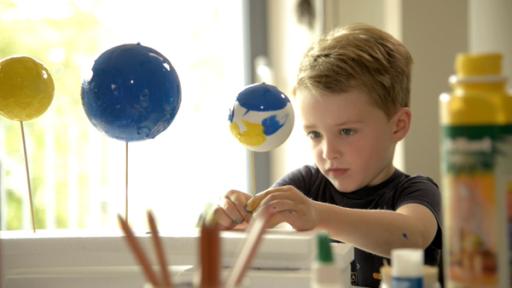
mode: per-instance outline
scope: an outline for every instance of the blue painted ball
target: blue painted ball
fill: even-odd
[[[93,73],[91,79],[83,82],[81,91],[82,105],[91,123],[98,129],[104,132],[110,137],[128,142],[154,138],[166,129],[174,119],[179,109],[181,101],[181,88],[178,76],[170,61],[163,55],[154,49],[138,44],[124,44],[110,49],[101,54],[96,60],[92,68]]]
[[[289,136],[292,130],[294,122],[294,110],[288,97],[275,86],[263,83],[249,85],[239,93],[229,115],[230,127],[231,132],[235,138],[247,148],[252,151],[261,152],[272,150],[284,143]]]

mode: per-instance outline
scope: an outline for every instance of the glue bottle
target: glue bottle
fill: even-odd
[[[512,192],[512,98],[506,91],[506,78],[501,75],[502,54],[494,53],[488,54],[458,54],[455,63],[456,74],[450,77],[451,92],[440,95],[441,147],[444,243],[443,251],[444,255],[446,287],[510,287],[509,240],[507,219],[512,219],[512,211],[507,211],[507,199]]]
[[[311,267],[311,288],[335,288],[343,287],[342,270],[341,268],[334,259],[331,247],[331,240],[326,232],[319,232],[316,236],[317,256]]]
[[[421,278],[423,279],[423,288],[440,288],[442,287],[438,280],[438,266],[421,265],[423,257],[419,253],[423,253],[423,250],[417,248],[417,252],[412,250],[416,249],[406,249],[412,251],[412,257],[411,256],[411,252],[406,251],[398,252],[403,254],[401,255],[395,254],[393,262],[396,263],[393,267],[387,264],[383,265],[380,269],[381,278],[382,278],[379,288],[413,287],[417,287],[419,284],[414,282]],[[408,262],[404,263],[403,259],[398,258],[404,256],[406,256],[405,260],[414,263],[408,266]],[[420,268],[422,272],[419,272]]]
[[[410,249],[404,248],[402,249],[393,249],[391,253],[392,264],[391,273],[392,287],[401,288],[423,288],[424,286],[423,274],[424,252],[420,249]]]

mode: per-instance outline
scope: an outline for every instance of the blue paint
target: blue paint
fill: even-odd
[[[393,277],[392,280],[392,286],[390,287],[397,288],[422,288],[424,287],[423,282],[423,278],[419,277]]]
[[[228,119],[230,123],[232,123],[234,118],[234,114],[235,110],[234,107],[230,109]]]
[[[97,58],[92,68],[93,75],[89,81],[83,81],[81,93],[82,103],[84,110],[92,124],[98,129],[113,138],[129,142],[154,138],[166,129],[174,119],[179,109],[181,101],[181,88],[178,76],[174,68],[168,59],[156,50],[137,44],[124,44],[107,50]]]
[[[264,119],[263,119],[261,123],[264,129],[263,133],[267,136],[268,136],[272,135],[277,132],[285,125],[286,121],[281,122],[277,119],[277,115],[272,115],[268,117]]]
[[[276,111],[285,108],[290,101],[278,88],[272,85],[267,84],[263,83],[258,83],[247,87],[241,92],[239,94],[237,98],[237,102],[243,107],[251,111],[265,112],[272,111]]]

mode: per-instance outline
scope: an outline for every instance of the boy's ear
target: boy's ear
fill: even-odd
[[[411,122],[411,110],[407,107],[403,107],[398,110],[398,111],[393,117],[392,121],[393,127],[393,136],[392,136],[397,142],[405,138],[410,128]]]

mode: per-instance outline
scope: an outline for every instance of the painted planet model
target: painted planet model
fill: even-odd
[[[54,83],[50,73],[45,66],[33,58],[25,56],[7,57],[0,62],[0,114],[9,119],[19,121],[24,121],[31,120],[43,114],[49,108],[54,96]]]
[[[230,130],[234,137],[249,150],[259,152],[269,151],[279,146],[286,141],[292,130],[294,122],[294,110],[288,97],[275,86],[264,83],[259,83],[248,86],[239,93],[229,115],[230,126]]]
[[[124,44],[110,49],[101,54],[96,60],[92,68],[93,73],[91,79],[83,82],[81,93],[83,108],[91,123],[98,129],[113,138],[127,142],[144,140],[154,138],[166,129],[173,121],[179,109],[181,101],[181,88],[178,75],[171,63],[166,57],[154,49],[138,44]]]

